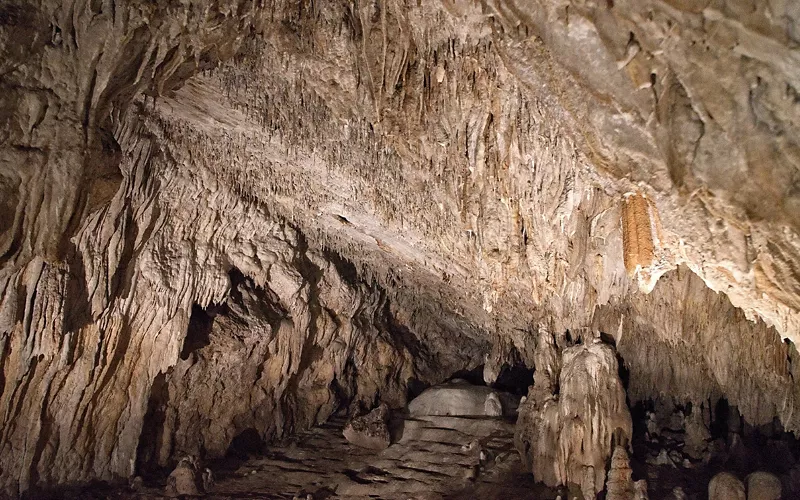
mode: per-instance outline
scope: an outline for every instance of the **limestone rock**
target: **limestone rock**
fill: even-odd
[[[477,386],[469,384],[451,382],[429,388],[410,402],[408,406],[409,414],[413,416],[438,415],[463,416],[498,416],[503,415],[512,416],[516,410],[516,398],[509,394],[500,393],[486,386]]]
[[[486,381],[496,381],[511,348],[552,387],[537,383],[536,414],[560,423],[563,394],[555,394],[566,337],[594,329],[613,335],[628,372],[631,403],[658,397],[697,404],[726,398],[752,426],[779,420],[788,431],[800,432],[800,206],[795,167],[800,163],[796,2],[687,2],[486,1],[480,2],[327,2],[309,9],[301,2],[16,0],[0,4],[0,446],[0,489],[14,498],[35,487],[125,479],[189,453],[218,458],[244,442],[265,442],[324,421],[337,407],[380,399],[404,406],[409,380],[430,385],[483,364]],[[537,349],[544,329],[556,350]],[[538,455],[555,459],[556,450],[536,449]]]
[[[669,500],[688,500],[688,497],[684,491],[682,487],[675,487],[672,491]]]
[[[709,500],[746,500],[745,489],[744,483],[735,476],[725,471],[714,476],[709,483],[708,490]]]
[[[703,419],[702,415],[700,411],[694,410],[685,421],[685,445],[682,451],[695,460],[707,459],[709,454],[709,444],[711,440],[711,434]]]
[[[608,478],[606,484],[606,500],[645,500],[649,499],[647,482],[645,479],[633,481],[632,476],[632,472],[627,451],[621,446],[617,446],[614,450],[611,461],[611,466],[608,472]]]
[[[204,468],[202,472],[201,478],[201,482],[202,486],[204,492],[210,492],[213,487],[215,482],[215,478],[212,470],[208,468]]]
[[[606,482],[606,498],[609,500],[632,500],[634,497],[634,483],[632,479],[632,473],[627,452],[623,446],[616,446],[612,455],[610,468],[608,472],[608,478]]]
[[[484,402],[484,415],[492,417],[498,417],[503,415],[503,408],[500,399],[496,393],[492,392],[487,395]]]
[[[633,493],[633,500],[649,500],[648,487],[647,480],[641,479],[634,482]]]
[[[356,446],[376,450],[381,450],[390,446],[391,440],[390,432],[388,426],[390,415],[390,410],[385,403],[380,405],[365,415],[354,417],[348,422],[343,431],[343,434],[347,441]]]
[[[565,349],[559,381],[559,394],[543,397],[535,385],[521,409],[517,425],[516,445],[537,479],[550,486],[576,484],[580,486],[585,497],[590,498],[603,489],[606,473],[606,461],[610,458],[613,445],[628,443],[632,435],[632,425],[624,390],[618,376],[618,366],[614,349],[596,339],[587,343]]]
[[[190,456],[182,459],[168,477],[165,491],[165,495],[169,497],[190,496],[198,496],[205,492],[204,487],[204,480],[205,476],[204,471],[199,470],[197,458]]]
[[[745,478],[747,493],[747,500],[779,500],[782,496],[782,488],[781,481],[775,475],[765,472],[758,471],[750,474]]]

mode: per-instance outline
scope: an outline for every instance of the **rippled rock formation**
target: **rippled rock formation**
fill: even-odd
[[[653,400],[710,410],[724,399],[753,427],[778,422],[786,432],[800,432],[797,349],[800,326],[800,133],[800,12],[794,2],[589,1],[383,2],[146,2],[18,0],[0,6],[0,483],[8,495],[97,479],[123,481],[149,468],[172,467],[186,454],[218,459],[244,440],[267,442],[324,421],[333,413],[384,402],[398,408],[421,389],[479,367],[490,384],[501,380],[504,368],[519,365],[535,370],[533,387],[554,395],[573,341],[602,335],[620,355],[628,404]]]

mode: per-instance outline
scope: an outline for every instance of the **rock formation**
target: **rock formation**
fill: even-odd
[[[499,393],[488,387],[472,385],[465,381],[457,380],[429,388],[409,403],[408,408],[409,414],[413,416],[443,415],[458,416],[500,416],[504,415],[512,416],[516,410],[516,399],[511,394]]]
[[[764,472],[756,472],[747,476],[746,480],[747,496],[747,500],[778,500],[782,498],[782,486],[780,480],[772,474]]]
[[[737,477],[727,472],[716,474],[711,480],[708,487],[708,494],[709,500],[745,500],[745,486]]]
[[[634,488],[628,454],[624,447],[620,446],[616,446],[611,457],[611,463],[606,482],[606,498],[609,500],[630,500],[633,498]]]
[[[621,446],[615,446],[613,453],[605,487],[607,500],[648,500],[647,480],[642,480],[634,481],[632,477],[632,470],[630,466],[629,456],[625,448]]]
[[[632,422],[625,398],[625,393],[618,375],[618,365],[613,349],[596,338],[564,350],[557,386],[551,382],[543,382],[533,386],[526,401],[520,408],[516,439],[517,448],[526,459],[536,479],[550,486],[575,484],[580,486],[585,498],[590,499],[605,487],[606,464],[616,446],[628,446],[632,435]],[[557,387],[559,391],[548,394],[543,387]],[[617,465],[623,459],[618,455]]]
[[[212,474],[208,468],[201,470],[196,457],[192,456],[188,456],[180,460],[175,468],[170,474],[168,478],[165,493],[167,497],[175,497],[198,496],[208,492],[213,483]]]
[[[369,449],[380,450],[387,448],[391,443],[391,437],[388,425],[390,414],[388,407],[383,403],[366,415],[355,417],[348,422],[344,429],[343,434],[347,441],[356,446]]]
[[[245,444],[267,442],[327,420],[332,413],[385,403],[401,408],[413,392],[482,366],[486,384],[497,384],[504,367],[518,363],[535,370],[533,386],[521,410],[518,442],[537,477],[551,485],[574,481],[590,492],[602,488],[606,461],[617,438],[630,437],[630,420],[616,356],[621,356],[630,404],[656,399],[709,411],[724,399],[753,427],[778,422],[789,432],[800,433],[800,216],[800,57],[800,13],[795,2],[510,0],[406,2],[195,1],[16,0],[0,4],[0,489],[9,495],[98,480],[123,482],[150,468],[172,469],[186,454],[217,459]],[[708,439],[695,412],[687,412],[693,458],[703,456]],[[616,348],[593,341],[598,331]]]

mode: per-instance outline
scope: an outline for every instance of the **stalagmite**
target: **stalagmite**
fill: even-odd
[[[748,475],[745,480],[747,492],[747,500],[779,500],[782,496],[782,488],[781,481],[775,475],[764,472],[755,472]]]
[[[520,407],[516,438],[517,447],[530,466],[535,478],[551,486],[574,484],[580,486],[585,498],[591,498],[605,486],[606,462],[611,456],[614,446],[628,446],[632,435],[632,425],[623,387],[618,376],[618,365],[613,348],[595,338],[586,343],[564,349],[557,393],[548,394],[542,389],[553,384],[542,381],[532,387],[524,404]],[[548,349],[546,344],[540,349]]]

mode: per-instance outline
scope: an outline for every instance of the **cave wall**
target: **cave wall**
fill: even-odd
[[[796,50],[798,12],[779,2],[745,8],[743,2],[616,2],[496,2],[236,3],[15,3],[0,10],[2,95],[0,99],[0,223],[1,483],[10,492],[35,486],[133,475],[154,383],[167,394],[152,456],[162,464],[199,445],[181,421],[200,425],[206,451],[220,454],[238,429],[253,426],[266,438],[319,421],[338,404],[331,380],[349,379],[347,400],[390,394],[397,402],[409,375],[431,382],[485,359],[498,364],[509,343],[533,365],[537,332],[600,329],[612,334],[631,373],[630,397],[703,401],[726,395],[753,423],[779,416],[787,429],[797,430],[794,349],[780,338],[798,339],[797,145]],[[219,320],[208,345],[181,359],[193,307],[207,308],[232,301],[231,270],[236,269],[291,319],[286,327],[252,316]],[[209,399],[248,395],[250,401],[218,415],[199,403],[200,380],[214,380],[234,360],[251,360],[264,371],[241,368],[246,390],[214,386]],[[374,358],[389,352],[402,361],[388,377],[376,371]],[[348,371],[347,359],[364,361],[364,370]]]

